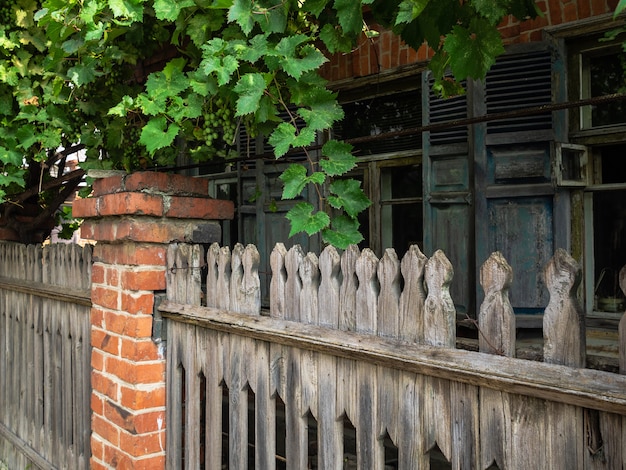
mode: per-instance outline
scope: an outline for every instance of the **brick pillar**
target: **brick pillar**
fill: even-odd
[[[165,444],[166,434],[165,411],[165,349],[163,343],[153,339],[153,307],[156,292],[166,290],[167,245],[171,242],[210,243],[220,240],[220,220],[234,217],[233,203],[208,198],[208,184],[206,180],[162,173],[147,172],[116,176],[95,180],[93,197],[74,201],[73,216],[85,219],[81,231],[82,237],[96,241],[92,279],[91,339],[92,347],[92,388],[91,469],[119,468],[156,470],[165,468]]]

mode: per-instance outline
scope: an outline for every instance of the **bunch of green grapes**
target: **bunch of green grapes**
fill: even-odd
[[[145,154],[145,147],[141,144],[139,142],[141,131],[140,127],[131,124],[125,127],[122,140],[121,149],[121,163],[124,169],[129,172],[140,169],[144,169],[148,167],[150,163],[149,159]]]
[[[203,135],[205,144],[210,148],[214,148],[218,154],[227,147],[231,147],[235,145],[235,136],[237,124],[230,106],[221,97],[211,101],[208,108],[203,115]]]
[[[16,19],[14,11],[17,7],[17,0],[5,0],[0,3],[0,25],[6,25],[10,27],[14,24]]]
[[[66,147],[70,145],[79,143],[81,135],[81,127],[85,124],[85,120],[80,111],[76,108],[68,107],[65,115],[66,119],[66,128],[64,128],[64,136],[63,134],[64,144]]]

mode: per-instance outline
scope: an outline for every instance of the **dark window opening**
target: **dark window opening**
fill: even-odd
[[[626,78],[625,74],[626,58],[623,54],[609,54],[611,55],[594,56],[589,58],[589,86],[591,98],[619,92],[623,92],[626,87]],[[595,127],[626,123],[626,103],[622,100],[615,101],[591,106],[591,126]]]
[[[619,272],[626,263],[626,189],[602,190],[593,192],[594,270],[594,296],[595,310],[607,312],[623,312],[626,305],[626,301],[619,285]],[[604,147],[600,149],[601,179],[601,184],[615,184],[626,183],[626,145]]]
[[[374,136],[418,127],[422,126],[421,99],[419,90],[414,90],[391,95],[367,98],[343,104],[345,116],[342,122],[336,125],[334,129],[336,137],[341,140],[347,140],[360,137]],[[421,149],[421,134],[398,136],[354,144],[354,155],[363,156],[410,150]]]

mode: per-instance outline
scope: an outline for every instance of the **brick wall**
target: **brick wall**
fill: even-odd
[[[380,32],[380,36],[369,39],[363,36],[356,48],[350,54],[337,54],[330,57],[330,61],[323,66],[322,71],[323,76],[331,81],[336,81],[365,76],[404,66],[428,61],[432,53],[425,44],[416,51],[402,42],[390,32],[375,25],[371,28]],[[541,40],[543,28],[613,12],[619,0],[538,0],[537,4],[544,15],[531,20],[520,21],[510,17],[503,21],[500,28],[505,44],[510,44],[535,41]]]
[[[74,216],[84,218],[81,237],[98,241],[93,254],[91,330],[92,354],[92,408],[91,469],[164,469],[166,432],[165,353],[163,343],[153,339],[153,310],[156,293],[166,288],[167,245],[172,242],[209,243],[220,240],[219,220],[233,217],[234,207],[230,201],[220,201],[208,198],[208,180],[158,173],[138,173],[130,175],[118,175],[95,181],[93,197],[74,201]]]

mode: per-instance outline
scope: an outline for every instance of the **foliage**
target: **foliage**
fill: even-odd
[[[435,87],[442,93],[453,88],[444,73],[450,68],[457,79],[481,78],[503,48],[496,27],[505,15],[534,16],[537,12],[533,0],[79,0],[7,0],[0,9],[0,195],[4,201],[2,217],[33,200],[42,212],[53,213],[62,197],[87,168],[117,168],[129,171],[173,164],[183,149],[196,161],[234,157],[237,131],[243,125],[251,137],[264,134],[278,159],[298,147],[307,151],[319,134],[344,117],[340,105],[317,72],[330,53],[350,51],[362,34],[372,36],[375,23],[391,29],[416,49],[426,40],[434,50]],[[332,181],[352,169],[356,163],[348,144],[330,141],[324,145],[320,162],[310,157],[305,165],[292,166],[280,177],[285,184],[283,198],[296,198],[308,184],[317,187],[322,207],[331,206],[332,217],[300,202],[288,215],[293,232],[322,233],[326,241],[342,247],[360,240],[356,216],[369,204],[357,182],[349,180]],[[64,173],[65,157],[77,144],[86,149],[87,160],[73,176],[53,185]],[[54,178],[48,170],[54,166],[58,170]],[[324,198],[326,186],[331,194]]]

